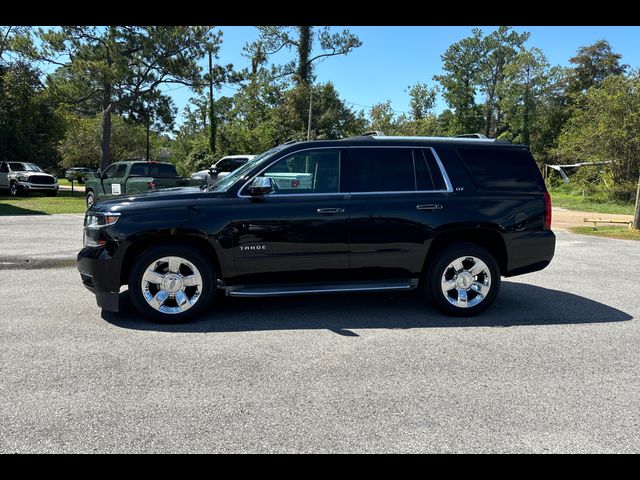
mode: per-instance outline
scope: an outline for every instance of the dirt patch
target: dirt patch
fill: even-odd
[[[593,226],[593,223],[584,222],[584,219],[595,220],[620,221],[628,222],[633,220],[633,215],[615,214],[606,214],[590,212],[585,212],[570,210],[559,208],[553,208],[552,215],[552,229],[560,229],[567,230],[573,227]],[[605,223],[605,224],[600,223],[597,225],[610,225]]]

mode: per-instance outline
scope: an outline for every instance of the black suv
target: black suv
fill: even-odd
[[[405,290],[417,289],[447,315],[469,316],[481,312],[496,299],[502,276],[512,276],[546,268],[554,255],[555,237],[551,229],[551,203],[542,178],[528,147],[486,139],[364,136],[341,140],[288,143],[259,155],[212,187],[167,189],[95,203],[85,214],[84,247],[78,255],[78,266],[83,284],[95,293],[99,307],[117,312],[120,286],[128,285],[132,302],[141,313],[159,322],[181,322],[210,308],[217,290],[234,297],[260,297],[316,293]]]

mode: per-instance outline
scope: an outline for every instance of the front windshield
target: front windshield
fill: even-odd
[[[12,171],[18,172],[23,171],[29,171],[42,172],[42,171],[37,165],[30,163],[29,163],[10,162],[9,165]]]
[[[254,167],[259,163],[283,149],[286,145],[279,145],[255,157],[225,177],[220,181],[211,186],[209,191],[214,192],[225,192],[231,188],[238,180],[245,176],[246,172],[250,171]]]

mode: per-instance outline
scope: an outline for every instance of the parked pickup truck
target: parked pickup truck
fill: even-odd
[[[185,179],[179,176],[174,165],[170,163],[139,161],[121,161],[113,163],[103,172],[87,178],[85,187],[87,207],[91,207],[95,201],[108,197],[130,195],[165,188],[203,185],[204,181]]]

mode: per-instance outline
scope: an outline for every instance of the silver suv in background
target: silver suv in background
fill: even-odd
[[[190,178],[194,180],[201,180],[207,182],[215,183],[233,171],[242,166],[255,157],[255,155],[232,155],[223,157],[219,160],[208,169],[199,171],[192,174]]]
[[[44,192],[47,196],[56,196],[58,191],[59,186],[56,177],[45,172],[38,166],[32,163],[22,162],[0,162],[0,190],[8,190],[11,196],[16,196],[22,193],[26,193],[36,191]]]

